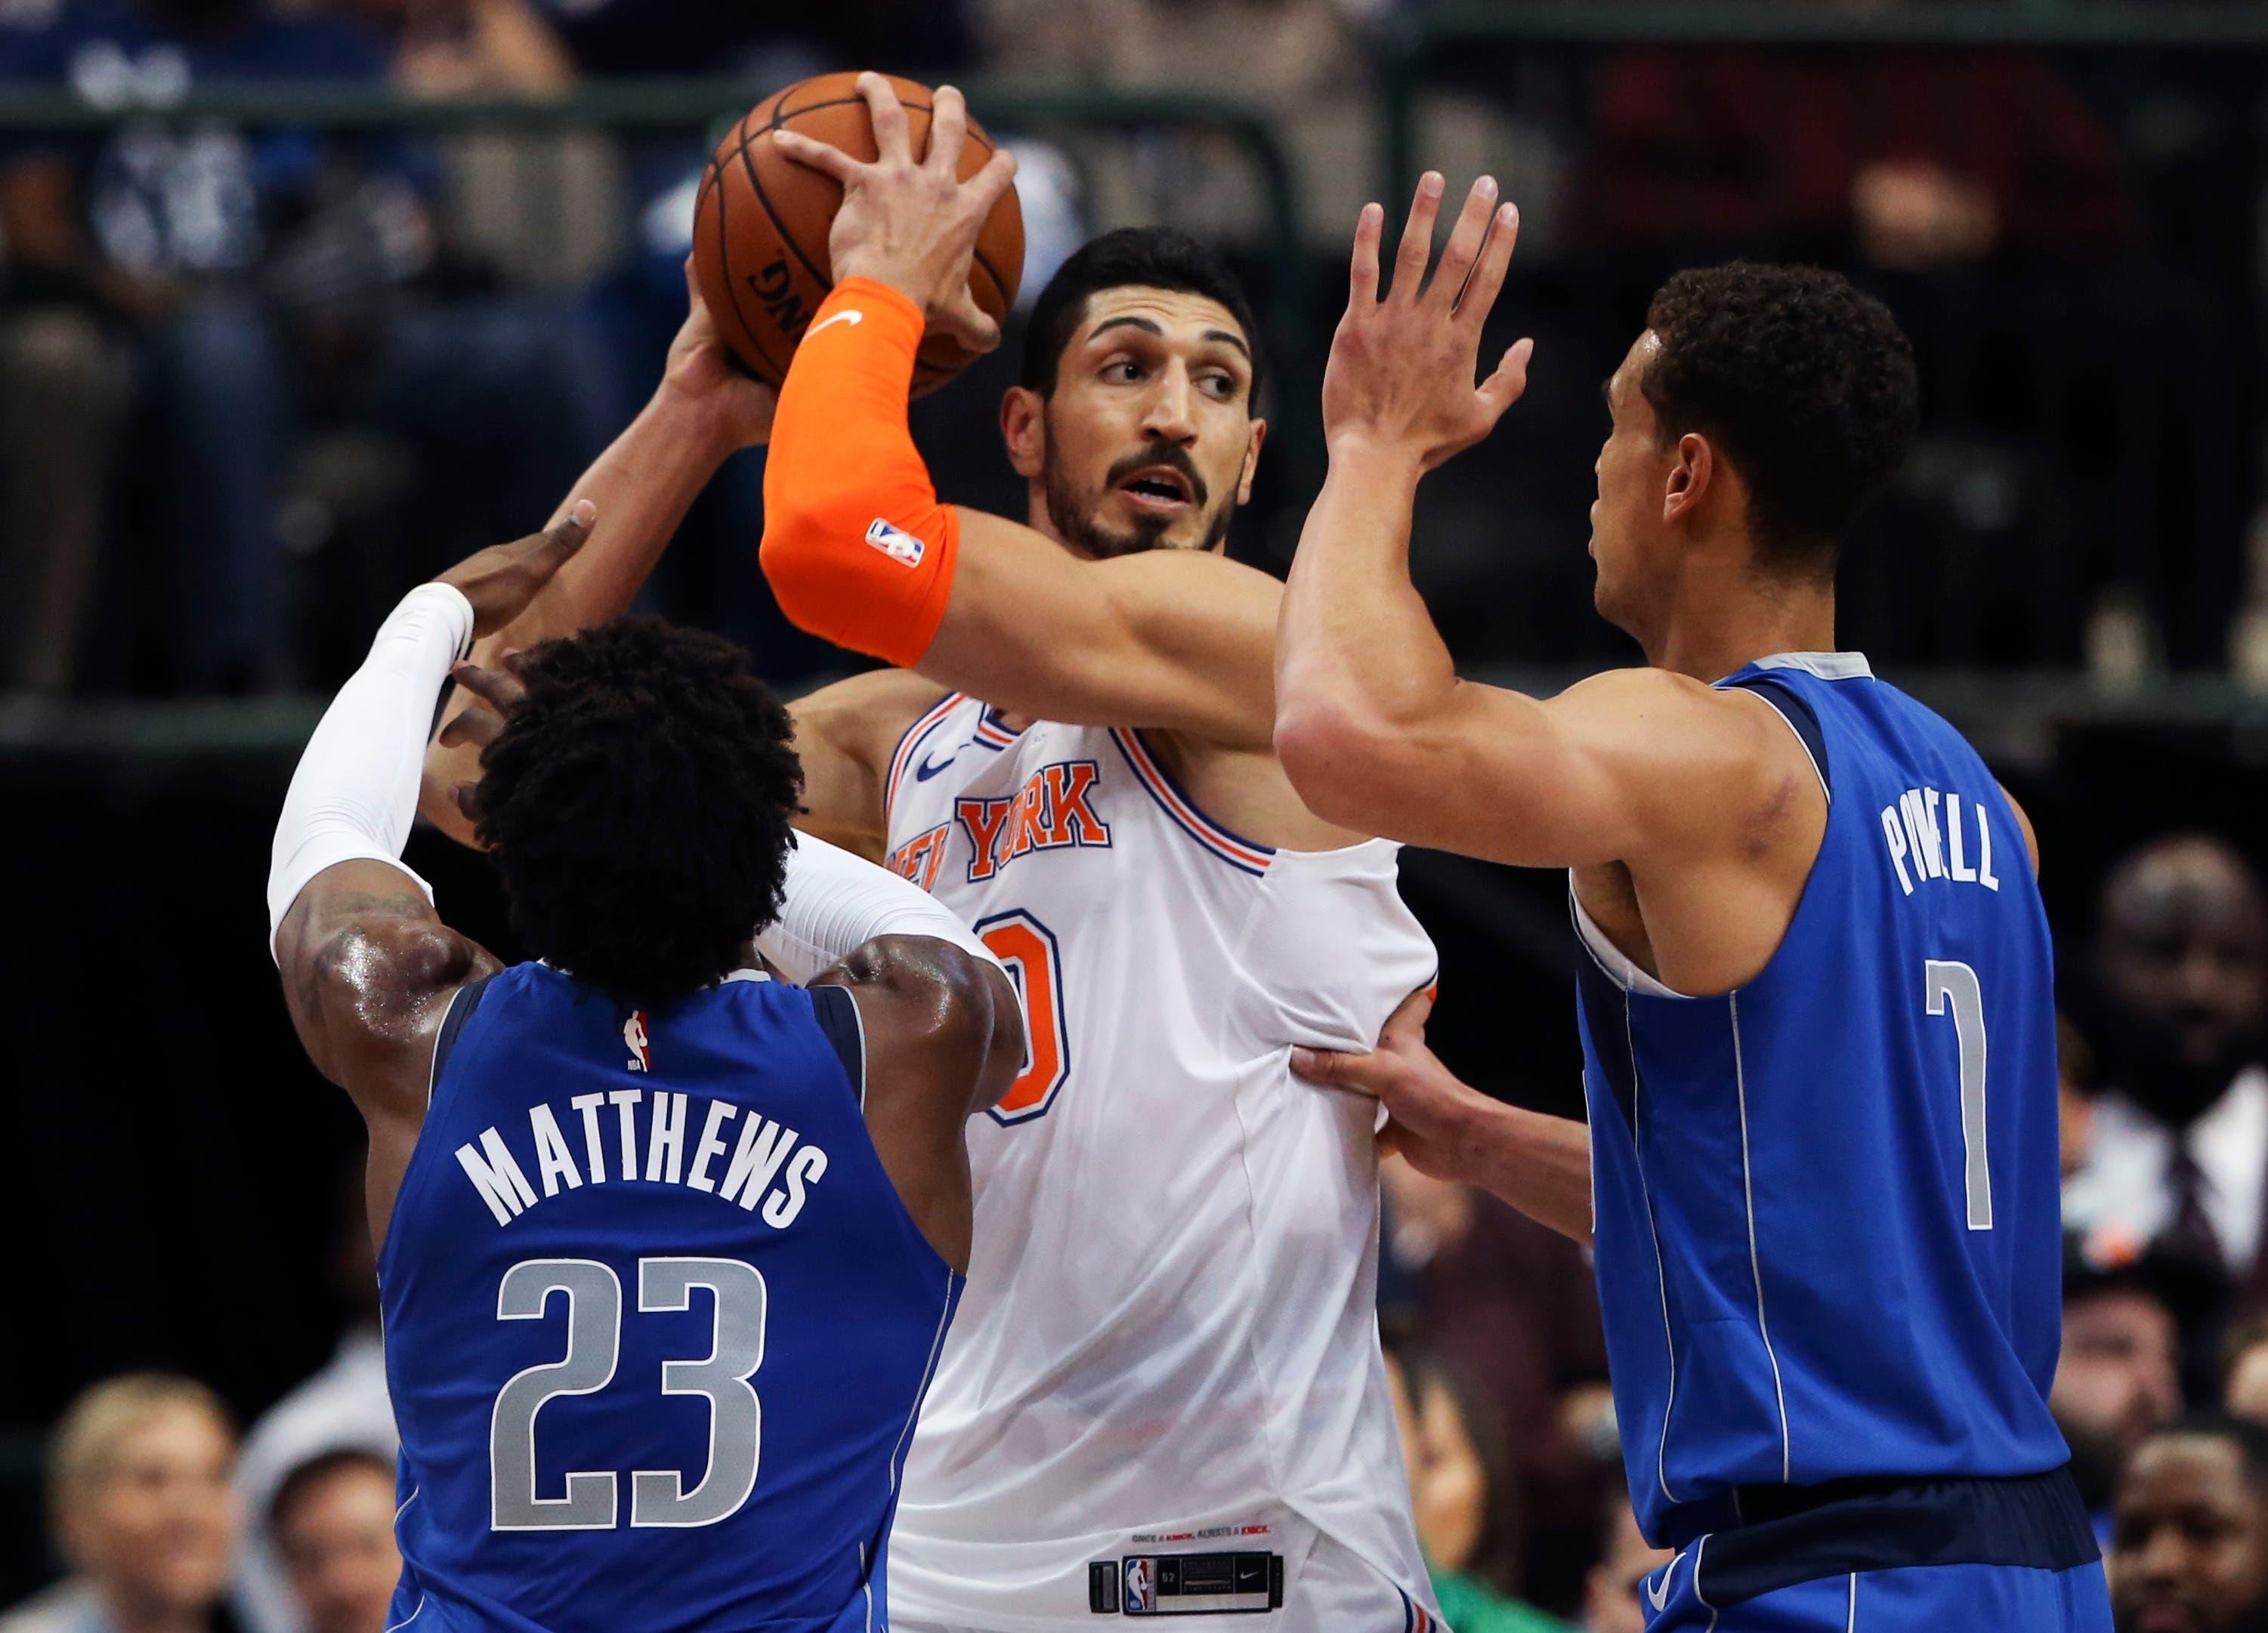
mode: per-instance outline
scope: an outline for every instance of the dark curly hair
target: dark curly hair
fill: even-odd
[[[1179,231],[1166,226],[1118,228],[1088,242],[1064,261],[1036,298],[1026,334],[1020,383],[1046,398],[1053,395],[1062,356],[1080,327],[1089,297],[1102,291],[1137,286],[1191,293],[1214,301],[1232,315],[1251,350],[1250,401],[1258,401],[1264,366],[1255,318],[1240,279],[1218,252]]]
[[[751,935],[777,918],[803,778],[786,710],[750,669],[746,652],[725,638],[634,615],[534,648],[518,668],[526,695],[482,755],[482,779],[475,796],[477,838],[490,850],[509,901],[512,925],[526,952],[622,1000],[659,1006],[729,974]]]
[[[1918,423],[1918,386],[1911,347],[1889,309],[1837,274],[1815,268],[1736,263],[1675,275],[1653,298],[1646,321],[1661,346],[1639,382],[1668,442],[1693,431],[1708,437],[1740,474],[1748,488],[1751,529],[1764,564],[1784,569],[1831,569],[1840,533],[1862,504],[1889,482],[1909,452]]]

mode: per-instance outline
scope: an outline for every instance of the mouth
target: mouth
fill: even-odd
[[[1186,474],[1170,466],[1152,465],[1130,472],[1115,484],[1116,489],[1137,510],[1160,514],[1173,514],[1187,509],[1197,502],[1192,484]]]
[[[2161,1599],[2146,1602],[2138,1607],[2132,1626],[2136,1633],[2191,1633],[2196,1624],[2186,1606],[2176,1600]]]

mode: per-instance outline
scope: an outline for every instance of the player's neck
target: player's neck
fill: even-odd
[[[1717,585],[1688,585],[1660,628],[1642,641],[1649,665],[1712,683],[1759,658],[1782,652],[1835,650],[1835,600],[1832,584],[1760,585],[1746,578]]]

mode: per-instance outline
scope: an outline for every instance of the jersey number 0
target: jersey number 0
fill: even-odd
[[[498,1320],[542,1319],[554,1292],[566,1295],[568,1342],[563,1359],[526,1368],[504,1384],[493,1406],[490,1440],[492,1530],[504,1531],[612,1529],[617,1524],[617,1475],[611,1471],[569,1471],[562,1497],[536,1496],[535,1427],[541,1407],[556,1396],[593,1394],[613,1382],[619,1356],[623,1291],[612,1267],[588,1259],[527,1260],[511,1268],[499,1284]],[[691,1289],[705,1287],[714,1297],[713,1342],[707,1359],[663,1362],[660,1393],[705,1395],[711,1407],[711,1465],[689,1491],[678,1470],[638,1470],[631,1474],[630,1525],[634,1527],[690,1527],[714,1525],[737,1512],[753,1491],[760,1459],[762,1405],[748,1380],[762,1364],[767,1313],[767,1285],[759,1271],[739,1261],[709,1258],[649,1258],[639,1261],[638,1310],[680,1313],[691,1308]]]

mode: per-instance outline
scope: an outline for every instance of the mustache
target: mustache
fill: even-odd
[[[1115,462],[1106,475],[1105,489],[1113,489],[1136,471],[1161,466],[1176,471],[1188,481],[1195,503],[1201,507],[1209,501],[1209,489],[1185,449],[1174,444],[1159,443]]]

